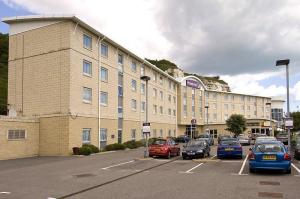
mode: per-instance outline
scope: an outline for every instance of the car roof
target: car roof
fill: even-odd
[[[257,143],[255,143],[255,145],[260,144],[278,144],[282,145],[284,144],[280,141],[275,140],[277,141],[275,141],[265,140],[263,141],[261,141]]]

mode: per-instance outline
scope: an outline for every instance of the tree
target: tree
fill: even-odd
[[[232,114],[229,119],[226,120],[226,124],[227,126],[226,130],[231,132],[236,136],[237,136],[242,133],[246,130],[246,120],[243,115],[237,114]]]
[[[7,89],[8,71],[8,43],[9,39],[8,34],[4,34],[0,33],[0,115],[6,115],[6,112],[7,108],[6,106],[7,102]]]
[[[300,129],[300,113],[298,110],[297,112],[293,112],[292,111],[291,116],[293,118],[293,122],[294,128],[293,126],[293,131],[299,131]]]

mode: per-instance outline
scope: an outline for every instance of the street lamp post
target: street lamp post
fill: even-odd
[[[205,106],[206,112],[206,118],[207,130],[209,134],[208,121],[208,112],[209,106],[207,105]]]
[[[270,106],[269,112],[270,110],[270,116],[269,114],[270,119],[269,132],[270,136],[272,136],[272,128],[271,123],[272,115],[271,106],[271,102],[267,102],[266,105],[269,106]]]
[[[287,97],[287,118],[290,118],[290,113],[289,96],[289,64],[290,60],[288,59],[284,60],[277,60],[276,62],[276,66],[286,66],[286,81]],[[289,151],[291,151],[291,147],[290,132],[290,127],[287,127],[288,131],[288,147]]]
[[[150,77],[148,76],[141,76],[141,78],[140,79],[146,82],[146,114],[145,123],[148,123],[148,82],[150,79]],[[146,137],[146,145],[144,153],[144,156],[145,158],[148,157],[149,153],[148,148],[148,133],[145,133]],[[149,133],[150,135],[150,132]]]

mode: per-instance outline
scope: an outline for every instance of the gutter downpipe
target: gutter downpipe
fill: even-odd
[[[98,79],[97,83],[98,87],[97,91],[98,101],[98,148],[100,149],[101,145],[100,147],[100,127],[101,129],[100,123],[101,119],[100,118],[100,106],[101,108],[100,99],[100,87],[101,89],[100,85],[101,73],[100,75],[101,69],[101,63],[102,59],[101,50],[101,43],[106,37],[105,35],[100,41],[100,37],[99,37],[97,42],[98,48]]]

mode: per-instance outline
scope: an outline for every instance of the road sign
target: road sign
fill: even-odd
[[[293,119],[291,118],[286,118],[285,121],[285,127],[288,128],[292,128],[293,126]]]
[[[150,123],[143,123],[143,132],[144,134],[149,133],[151,132],[150,125]]]

